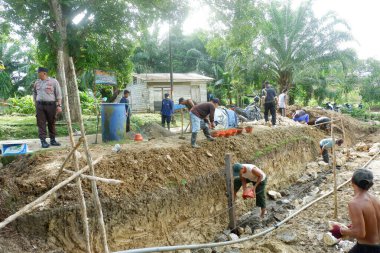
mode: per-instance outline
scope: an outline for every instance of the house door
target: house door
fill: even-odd
[[[199,85],[192,85],[191,88],[191,96],[192,100],[198,103],[200,103],[201,102],[200,87]]]
[[[164,95],[165,93],[169,93],[170,95],[170,88],[156,87],[158,88],[154,88],[153,94],[154,92],[154,111],[156,112],[161,110],[162,102],[163,98],[164,100]]]

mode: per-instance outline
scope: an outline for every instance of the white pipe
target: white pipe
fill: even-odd
[[[128,250],[113,252],[114,253],[138,253],[159,252],[179,250],[193,249],[208,248],[224,246],[243,242],[266,234],[281,226],[289,220],[297,215],[301,212],[315,203],[335,192],[332,190],[327,193],[311,202],[307,204],[286,218],[282,221],[276,224],[272,227],[265,230],[257,234],[252,235],[247,237],[232,241],[221,242],[217,243],[196,244],[190,245],[164,246],[160,247],[156,247],[144,248]],[[372,157],[362,168],[365,168],[376,156],[380,154],[380,151]],[[351,178],[346,181],[337,187],[337,189],[342,187],[352,180]]]

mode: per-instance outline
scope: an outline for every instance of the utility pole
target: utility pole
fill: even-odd
[[[172,56],[172,52],[171,35],[171,19],[169,19],[169,57],[170,73],[170,96],[172,100],[173,98],[173,73]]]

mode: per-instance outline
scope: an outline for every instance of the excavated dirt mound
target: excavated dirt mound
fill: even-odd
[[[103,160],[95,167],[97,176],[122,180],[122,184],[117,186],[98,183],[111,250],[120,250],[129,248],[213,241],[216,233],[223,230],[228,222],[228,215],[226,211],[227,201],[225,196],[224,161],[226,153],[233,153],[233,162],[246,162],[255,163],[269,175],[268,189],[279,190],[296,182],[305,171],[304,164],[315,159],[319,151],[318,142],[326,134],[309,126],[273,127],[255,126],[253,134],[245,134],[228,138],[218,138],[215,142],[199,141],[202,147],[198,149],[190,148],[189,139],[182,141],[176,136],[154,140],[148,142],[123,145],[119,153],[112,152],[109,145],[94,146],[90,149],[95,159],[103,154]],[[84,247],[80,214],[75,184],[70,184],[57,193],[54,198],[47,201],[35,211],[17,220],[6,228],[8,232],[3,234],[9,245],[16,240],[20,246],[8,246],[8,252],[34,252],[36,247],[41,253],[62,248],[66,252],[84,252]],[[22,158],[1,169],[0,182],[1,186],[0,193],[0,221],[51,188],[59,167],[69,150],[60,150]],[[88,201],[92,241],[96,242],[94,247],[96,252],[101,251],[95,216],[91,201]],[[83,180],[86,199],[90,199],[90,183]],[[250,207],[243,205],[239,211],[240,215]],[[80,165],[86,164],[83,157]],[[365,131],[356,135],[365,135]]]
[[[140,128],[140,132],[147,136],[150,139],[156,138],[163,137],[173,136],[174,134],[161,126],[158,124],[154,122],[146,124]]]

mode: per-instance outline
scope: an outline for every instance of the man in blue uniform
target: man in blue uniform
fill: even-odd
[[[174,102],[169,98],[169,94],[167,92],[164,96],[166,97],[162,100],[161,115],[161,121],[162,127],[165,127],[165,122],[167,123],[167,127],[170,132],[170,127],[171,117],[174,112]]]

